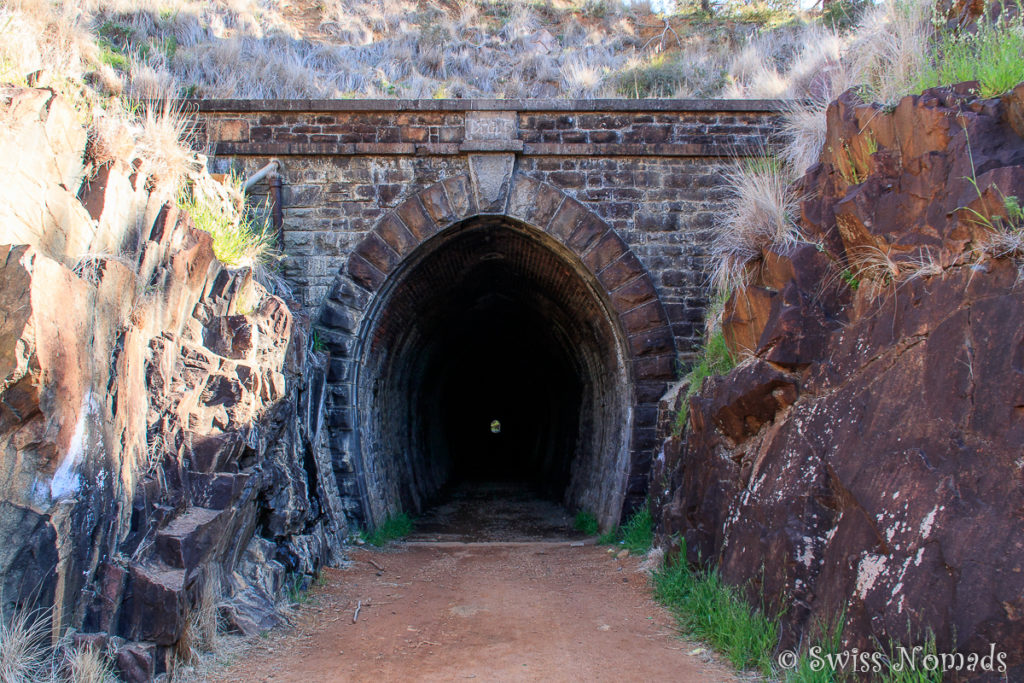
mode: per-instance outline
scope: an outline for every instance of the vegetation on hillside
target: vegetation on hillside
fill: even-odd
[[[91,0],[73,3],[63,0],[5,0],[0,21],[48,15],[50,25],[85,63],[92,83],[102,91],[144,99],[168,96],[272,98],[325,97],[752,97],[802,96],[824,63],[835,58],[841,41],[835,27],[849,21],[849,14],[804,14],[789,0],[728,0],[702,5],[683,2],[656,4],[672,11],[656,13],[649,3],[618,0],[475,0],[460,3],[423,0],[301,0],[290,4],[251,0],[206,2],[199,0]],[[24,73],[0,60],[0,75]],[[837,4],[855,14],[860,6],[844,1]],[[9,61],[20,67],[26,54]]]
[[[137,68],[141,74],[150,71],[140,60],[158,46],[134,51],[130,58],[123,48],[129,32],[107,21],[94,25],[91,5],[33,0],[0,0],[0,89],[8,100],[15,90],[4,90],[4,86],[50,88],[71,103],[81,124],[89,133],[84,163],[86,175],[116,161],[132,164],[148,191],[158,200],[175,201],[192,213],[197,225],[214,236],[214,251],[225,264],[235,267],[256,267],[267,263],[274,242],[263,222],[255,220],[238,183],[221,186],[206,171],[204,158],[196,154],[188,142],[189,125],[186,116],[168,101],[144,104],[123,90],[117,70]],[[86,253],[78,255],[84,262],[98,255],[133,256],[122,252],[141,243],[134,235],[121,244],[112,236],[98,232]],[[0,127],[0,147],[20,151],[22,143],[11,125]],[[172,54],[177,39],[166,35],[159,44],[161,54]],[[0,104],[0,123],[10,123],[8,106]],[[275,284],[262,269],[258,272],[267,286]]]

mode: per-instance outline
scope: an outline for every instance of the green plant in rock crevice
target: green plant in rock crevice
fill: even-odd
[[[711,334],[701,353],[701,357],[697,364],[693,367],[686,377],[688,384],[676,421],[675,430],[677,434],[683,433],[688,417],[689,399],[700,390],[705,379],[712,376],[724,375],[737,365],[737,360],[730,351],[722,330],[718,330]]]

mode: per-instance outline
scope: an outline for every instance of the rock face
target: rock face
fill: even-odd
[[[990,247],[994,231],[1013,229],[1003,197],[1024,197],[1024,141],[1019,120],[1024,86],[1000,100],[976,100],[964,86],[906,98],[891,112],[860,104],[847,93],[829,108],[828,139],[821,161],[800,182],[805,197],[800,224],[810,242],[787,253],[765,253],[751,268],[750,285],[734,294],[726,308],[724,332],[733,349],[751,357],[726,376],[708,380],[690,404],[685,436],[667,440],[655,466],[651,488],[662,539],[684,538],[691,555],[712,559],[731,583],[748,582],[768,596],[783,596],[785,643],[797,643],[819,621],[844,617],[844,644],[876,650],[878,643],[918,644],[932,631],[938,652],[989,653],[990,642],[1006,654],[1010,681],[1024,677],[1024,392],[1024,288],[1016,262]]]
[[[78,206],[63,223],[64,246],[57,250],[40,237],[52,234],[44,224],[35,233],[5,219],[0,238],[27,243],[0,247],[0,535],[18,541],[0,549],[3,613],[33,607],[51,608],[57,634],[73,627],[80,637],[108,647],[125,679],[146,680],[169,669],[192,616],[210,595],[219,596],[219,613],[230,626],[248,634],[276,624],[275,605],[287,580],[305,582],[323,565],[338,562],[347,531],[331,464],[321,439],[326,360],[310,351],[309,321],[301,310],[264,290],[247,270],[229,271],[214,258],[209,234],[195,229],[189,216],[166,203],[154,214],[152,195],[126,197],[119,182],[83,190],[74,183],[85,176],[80,147],[70,143],[32,151],[41,167],[55,166],[52,176],[32,176],[58,194],[66,191]],[[138,234],[132,246],[118,255],[76,258],[68,245],[97,244],[88,233],[103,226],[103,218],[132,223],[121,235]],[[20,116],[14,107],[15,126],[51,126],[44,107]],[[12,99],[36,103],[46,100],[50,115],[64,106],[50,94],[24,90]],[[88,207],[103,207],[96,217],[89,217]]]

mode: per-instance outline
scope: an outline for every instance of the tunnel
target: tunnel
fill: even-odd
[[[370,311],[364,334],[357,386],[364,503],[374,522],[400,510],[416,515],[457,484],[515,482],[574,511],[586,508],[607,526],[618,521],[628,468],[629,386],[622,335],[597,282],[576,257],[545,233],[505,217],[479,217],[463,222],[424,242],[391,277]]]

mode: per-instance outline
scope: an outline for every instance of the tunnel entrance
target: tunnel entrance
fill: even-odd
[[[375,523],[399,509],[416,514],[451,490],[463,491],[472,483],[514,485],[574,509],[592,510],[606,525],[616,522],[624,493],[629,438],[629,386],[621,334],[597,285],[577,258],[546,234],[504,217],[476,217],[451,228],[422,244],[390,279],[368,318],[357,385],[364,498]]]

